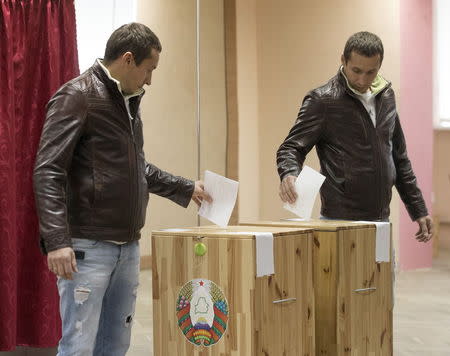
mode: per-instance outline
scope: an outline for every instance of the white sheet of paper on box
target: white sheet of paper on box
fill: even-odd
[[[268,232],[255,232],[256,244],[256,263],[257,277],[261,277],[267,275],[271,275],[275,273],[274,268],[274,237],[272,233]]]
[[[304,166],[295,182],[295,188],[298,198],[294,204],[285,203],[284,206],[285,209],[292,212],[302,218],[310,220],[315,200],[325,179],[323,175],[308,166]]]
[[[204,177],[204,187],[206,192],[212,197],[213,201],[212,204],[204,200],[201,205],[198,214],[221,227],[227,227],[231,214],[236,202],[239,183],[210,171],[206,170]]]
[[[390,230],[390,222],[360,221],[357,221],[357,223],[368,223],[376,225],[376,254],[375,258],[376,262],[390,262],[390,255],[391,245],[390,241],[391,237]]]

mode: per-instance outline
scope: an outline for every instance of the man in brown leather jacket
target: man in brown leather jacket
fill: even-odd
[[[152,73],[157,67],[162,48],[159,39],[148,27],[137,23],[132,23],[116,29],[107,42],[104,59],[99,59],[84,73],[62,86],[49,102],[34,172],[34,185],[40,225],[41,245],[48,258],[48,266],[58,277],[63,335],[58,347],[58,355],[125,355],[130,343],[131,327],[135,306],[139,269],[139,245],[140,231],[144,224],[149,193],[159,194],[186,208],[192,198],[198,205],[204,199],[211,199],[204,190],[202,181],[196,182],[170,174],[145,161],[143,149],[143,134],[139,108],[145,85],[151,85]]]
[[[405,140],[396,108],[394,93],[390,83],[378,74],[383,58],[384,51],[382,43],[378,36],[368,32],[359,32],[350,37],[347,42],[341,59],[342,65],[336,76],[330,79],[328,83],[309,92],[304,99],[296,121],[289,134],[278,150],[277,155],[278,172],[281,180],[280,189],[280,197],[285,202],[294,203],[297,197],[294,187],[294,182],[300,171],[308,152],[315,146],[320,161],[321,171],[326,179],[321,189],[322,217],[334,219],[383,221],[388,220],[392,186],[395,185],[405,205],[412,220],[417,222],[420,228],[415,237],[419,241],[426,242],[433,236],[433,225],[407,155]]]

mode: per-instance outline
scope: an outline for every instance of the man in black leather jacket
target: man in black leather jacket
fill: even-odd
[[[307,153],[315,146],[320,161],[321,172],[327,177],[321,189],[322,208],[321,213],[325,218],[352,220],[386,221],[389,217],[389,206],[392,194],[392,186],[395,185],[405,205],[412,220],[417,222],[420,228],[415,237],[418,241],[426,242],[433,236],[433,225],[407,155],[405,140],[396,108],[394,93],[390,83],[378,74],[383,58],[384,52],[382,43],[378,36],[368,32],[359,32],[350,37],[347,42],[341,59],[342,65],[336,76],[330,79],[328,83],[309,92],[304,99],[296,121],[289,134],[278,150],[277,155],[278,172],[281,180],[280,189],[280,197],[285,202],[294,203],[297,197],[294,187],[294,182],[302,167]]]
[[[134,313],[139,271],[139,245],[140,231],[144,224],[149,193],[154,193],[169,199],[186,208],[192,198],[199,205],[203,199],[211,199],[204,190],[202,181],[193,181],[170,174],[145,161],[143,149],[143,134],[139,108],[145,85],[151,85],[152,71],[157,68],[161,46],[159,39],[148,27],[137,23],[132,23],[116,29],[107,42],[104,59],[99,59],[84,73],[62,86],[49,101],[34,172],[34,185],[40,225],[41,245],[48,258],[48,268],[58,276],[58,288],[61,299],[62,337],[59,344],[58,355],[125,355],[130,343],[131,326]]]

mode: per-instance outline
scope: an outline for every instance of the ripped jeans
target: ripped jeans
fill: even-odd
[[[62,337],[59,343],[57,356],[125,356],[130,344],[131,328],[134,314],[139,275],[139,243],[135,241],[121,245],[94,240],[80,239],[72,239],[74,251],[83,251],[77,255],[78,273],[73,274],[73,280],[66,280],[59,277],[57,282],[60,298],[60,311],[62,322]]]

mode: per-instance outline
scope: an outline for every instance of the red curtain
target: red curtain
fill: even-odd
[[[77,57],[75,12],[73,0],[0,0],[0,188],[0,351],[13,350],[16,346],[55,347],[61,335],[61,324],[59,316],[59,299],[54,275],[48,271],[45,257],[41,255],[38,242],[38,225],[32,187],[32,174],[36,152],[45,115],[45,105],[55,91],[65,82],[76,76],[79,70]]]

